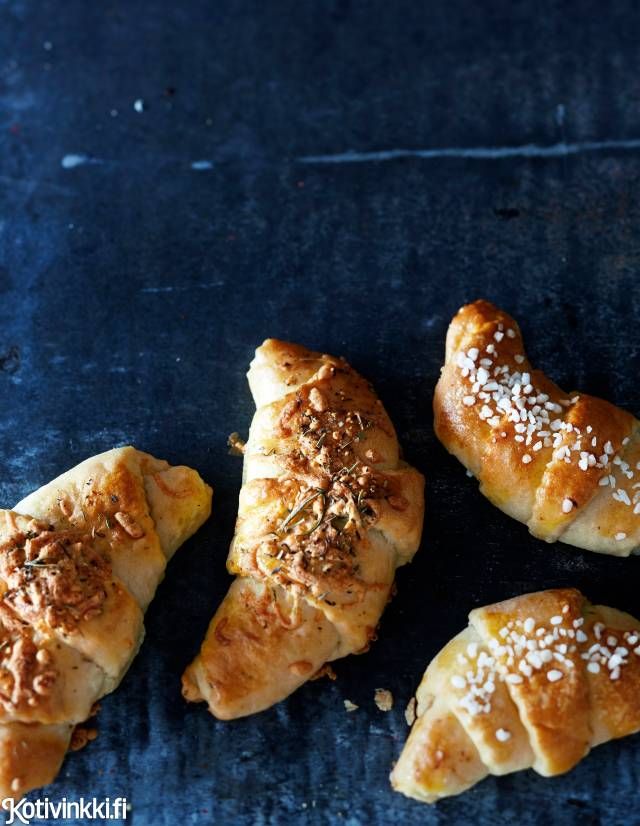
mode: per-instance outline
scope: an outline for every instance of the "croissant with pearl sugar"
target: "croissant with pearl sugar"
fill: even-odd
[[[480,481],[480,491],[505,513],[526,524],[533,535],[549,542],[557,540],[591,551],[626,557],[640,547],[640,422],[631,414],[606,401],[581,393],[565,393],[539,370],[533,369],[525,353],[519,327],[510,316],[484,300],[462,307],[451,323],[447,334],[445,363],[434,395],[434,421],[436,434],[445,447]]]
[[[573,767],[595,746],[640,730],[640,623],[630,615],[608,607],[590,604],[576,589],[557,589],[524,595],[470,612],[468,627],[448,644],[429,665],[417,693],[417,719],[390,778],[396,791],[428,803],[463,792],[490,774],[501,775],[529,768],[544,776],[560,775]]]

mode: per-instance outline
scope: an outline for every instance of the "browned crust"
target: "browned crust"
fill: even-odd
[[[557,682],[549,682],[548,672],[559,665],[553,660],[533,673],[521,683],[510,687],[510,692],[528,729],[536,754],[544,755],[544,761],[538,759],[534,766],[544,774],[558,774],[569,770],[588,752],[591,734],[589,720],[590,698],[583,662],[577,657],[573,659],[574,667],[563,670],[563,678]],[[525,595],[472,612],[470,620],[483,637],[491,636],[500,640],[499,631],[511,622],[524,621],[530,617],[550,630],[549,621],[552,616],[562,617],[561,628],[572,629],[573,621],[583,616],[584,596],[574,589],[557,589]],[[564,638],[570,644],[570,638]],[[506,654],[502,659],[506,662]]]
[[[16,801],[30,790],[51,783],[55,778],[61,766],[71,738],[72,726],[63,724],[46,726],[21,723],[11,723],[0,726],[0,799],[11,797]]]
[[[439,440],[479,479],[481,492],[506,513],[527,524],[532,533],[550,542],[559,539],[588,549],[626,556],[640,543],[640,513],[634,514],[636,492],[631,483],[640,481],[634,450],[635,436],[640,424],[631,414],[601,399],[584,394],[565,393],[539,371],[534,370],[527,359],[518,325],[509,315],[484,300],[463,307],[452,320],[447,336],[446,359],[434,396],[434,426]],[[529,374],[532,391],[517,393],[527,399],[524,412],[531,417],[514,423],[510,411],[499,409],[494,390],[483,395],[485,384],[474,385],[471,378],[480,376],[480,363],[484,358],[488,375],[487,388],[512,376]],[[629,504],[621,527],[620,507],[611,494],[618,488],[626,488]],[[478,352],[471,374],[466,375],[458,360],[464,354]],[[613,490],[600,484],[615,473]],[[507,390],[507,403],[518,401],[513,390]],[[494,415],[482,417],[484,406]],[[637,478],[627,478],[628,469]],[[507,373],[495,374],[502,367]]]
[[[0,788],[14,798],[54,778],[67,748],[74,725],[88,718],[97,699],[118,686],[143,637],[142,612],[164,572],[165,560],[147,499],[142,468],[158,476],[178,470],[181,480],[188,469],[175,469],[128,446],[91,458],[29,496],[16,506],[16,511],[0,511],[0,766]],[[185,496],[182,509],[196,512],[186,517],[192,530],[209,514],[203,502],[211,492],[200,479],[200,488],[192,503]],[[174,534],[184,536],[185,529],[174,520]],[[119,578],[115,570],[122,572],[127,582]]]
[[[220,642],[221,624],[233,607],[233,624],[224,626],[223,636],[234,623],[255,636],[255,629],[244,627],[252,611],[241,607],[237,590],[227,598],[214,618],[200,654],[184,675],[185,694],[189,700],[206,699],[213,713],[224,719],[266,707],[291,692],[289,671],[296,672],[296,686],[308,679],[327,660],[366,648],[388,598],[397,565],[410,560],[419,545],[423,514],[423,476],[399,460],[397,436],[386,412],[370,385],[344,361],[270,338],[258,349],[248,377],[258,406],[244,451],[246,480],[241,492],[236,531],[228,561],[228,570],[266,588],[280,589],[305,607],[305,633],[314,638],[315,617],[322,619],[322,638],[309,644],[309,656],[301,656],[294,643],[285,678],[275,666],[270,668],[268,651],[289,644],[277,641],[280,635],[293,633],[270,623],[260,633],[260,653],[248,642],[225,646]],[[250,669],[253,678],[229,689],[226,673],[245,674]]]
[[[331,655],[336,643],[336,632],[321,612],[305,603],[293,600],[279,588],[273,588],[238,578],[213,618],[199,655],[186,670],[182,678],[183,696],[189,701],[208,700],[211,712],[221,719],[229,719],[253,713],[267,707],[281,694],[287,695],[313,676]],[[273,672],[280,674],[279,684],[272,686]]]
[[[418,718],[392,775],[393,786],[405,794],[429,802],[461,792],[489,773],[500,774],[531,767],[544,776],[566,773],[596,745],[640,730],[640,621],[611,608],[590,605],[576,589],[555,589],[525,595],[471,611],[469,628],[445,647],[430,664],[418,691]],[[496,664],[479,667],[492,656]],[[494,742],[486,749],[487,733]],[[484,689],[491,682],[496,684],[492,691]],[[519,742],[524,727],[526,743]],[[482,743],[481,755],[473,746]],[[547,650],[548,660],[539,655]]]

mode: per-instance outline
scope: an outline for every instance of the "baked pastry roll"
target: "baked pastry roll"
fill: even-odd
[[[526,524],[533,535],[549,542],[557,540],[592,551],[626,557],[640,546],[640,423],[633,415],[603,400],[581,393],[565,393],[540,371],[533,369],[525,353],[519,327],[511,317],[484,300],[463,307],[452,321],[447,334],[445,363],[434,396],[435,432],[442,443],[479,480],[481,492],[507,514]]]
[[[183,694],[189,701],[206,701],[212,714],[221,719],[235,718],[261,711],[284,698],[316,674],[326,662],[367,649],[391,592],[397,566],[410,562],[420,543],[424,508],[422,475],[401,460],[395,429],[372,387],[343,360],[276,340],[268,340],[258,349],[247,376],[257,408],[244,451],[244,472],[236,529],[228,559],[228,570],[238,576],[214,616],[199,654],[183,675]]]
[[[430,664],[417,691],[417,719],[391,776],[392,787],[406,795],[429,803],[464,791],[490,774],[500,775],[529,768],[546,777],[563,773],[575,766],[594,746],[640,730],[640,621],[616,609],[590,604],[576,589],[561,589],[528,594],[470,612],[468,627],[451,641]]]
[[[19,798],[29,790],[52,781],[60,768],[75,726],[88,718],[96,701],[118,685],[141,644],[144,632],[143,615],[174,551],[209,517],[212,491],[193,469],[173,466],[127,446],[92,457],[23,499],[13,510],[0,510],[0,798]]]

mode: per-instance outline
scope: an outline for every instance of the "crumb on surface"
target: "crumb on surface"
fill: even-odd
[[[416,698],[412,697],[409,702],[405,710],[405,718],[408,725],[412,726],[416,719]]]
[[[393,707],[394,699],[392,693],[388,689],[376,688],[374,695],[374,701],[379,710],[386,712],[390,711]]]
[[[76,726],[72,734],[69,748],[72,751],[78,751],[85,747],[87,743],[96,739],[98,735],[97,729],[93,728],[86,728],[82,726]]]
[[[359,706],[347,699],[345,699],[344,702],[344,706],[346,711],[349,712],[353,712],[357,710],[358,710]]]
[[[241,456],[244,455],[245,449],[245,441],[240,436],[239,432],[232,432],[227,439],[227,444],[229,448],[229,455]]]
[[[332,681],[336,681],[337,676],[334,670],[329,663],[325,663],[318,671],[309,678],[311,680],[316,680],[325,677]]]

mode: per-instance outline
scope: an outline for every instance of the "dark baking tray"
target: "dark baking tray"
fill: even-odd
[[[402,713],[429,659],[462,626],[471,607],[537,588],[573,584],[598,601],[639,613],[640,560],[607,558],[540,542],[489,505],[432,434],[431,397],[441,363],[447,324],[461,303],[483,296],[500,303],[520,320],[532,358],[564,387],[599,394],[639,414],[640,325],[638,172],[640,33],[637,4],[494,2],[213,2],[4,0],[0,9],[0,502],[6,506],[92,453],[130,442],[169,460],[194,465],[215,488],[213,519],[177,554],[147,616],[147,640],[118,692],[103,701],[97,741],[67,759],[49,797],[127,796],[133,824],[439,824],[638,823],[640,738],[603,746],[566,776],[545,781],[529,772],[482,783],[462,797],[428,808],[391,792],[386,778],[408,732]],[[407,458],[428,477],[424,544],[412,565],[398,575],[398,589],[370,653],[336,663],[337,682],[313,682],[276,708],[250,719],[225,724],[181,700],[179,680],[230,580],[223,569],[241,478],[240,460],[226,454],[227,433],[247,431],[253,409],[244,374],[255,346],[267,335],[287,338],[346,357],[373,382],[396,424]],[[392,690],[396,707],[385,715],[372,702],[376,686]],[[348,715],[342,704],[347,697],[361,708]]]

